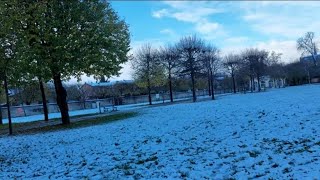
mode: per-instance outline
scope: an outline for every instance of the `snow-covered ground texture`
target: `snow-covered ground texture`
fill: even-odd
[[[312,179],[320,177],[320,139],[319,135],[320,119],[320,85],[315,85],[279,89],[260,93],[240,94],[220,97],[215,101],[207,101],[196,103],[189,103],[140,109],[140,115],[136,117],[103,125],[64,131],[32,135],[6,137],[0,139],[0,179],[24,179],[28,178],[35,179],[145,179],[227,179],[231,178],[240,179],[256,178],[265,179]]]

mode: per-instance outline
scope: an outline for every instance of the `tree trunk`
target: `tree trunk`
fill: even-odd
[[[311,84],[311,80],[310,71],[308,69],[308,83]]]
[[[44,89],[43,83],[40,77],[39,80],[39,84],[42,98],[43,110],[44,116],[44,120],[47,121],[49,120],[48,115],[48,110],[47,101]]]
[[[171,73],[169,70],[169,85],[170,97],[170,101],[173,102],[173,93],[172,90],[173,92],[172,87],[172,80]]]
[[[148,77],[147,81],[148,85],[147,84],[148,88],[147,86],[148,90],[148,95],[149,105],[152,105],[151,90],[151,85],[149,77]]]
[[[27,117],[24,105],[24,103],[21,92],[22,91],[18,90],[19,96],[21,102],[21,106],[25,117],[26,115]],[[27,105],[30,105],[31,103],[28,104],[27,102]]]
[[[4,78],[4,85],[6,96],[7,109],[8,113],[8,118],[9,130],[9,134],[12,135],[13,133],[12,126],[11,113],[10,108],[10,104],[8,92],[7,76],[5,73]]]
[[[257,78],[258,84],[258,91],[260,92],[261,91],[260,80],[260,76],[258,74]]]
[[[212,78],[210,72],[208,71],[207,75],[208,73],[208,88],[209,96],[213,95],[212,94],[212,89],[211,82],[212,84],[211,79]]]
[[[86,109],[86,100],[84,100],[83,103],[83,108]]]
[[[253,90],[254,82],[252,81],[254,81],[251,75],[250,78],[250,89],[252,94]]]
[[[316,58],[314,54],[312,54],[314,65],[316,68],[317,64]]]
[[[233,93],[236,93],[236,87],[235,82],[235,78],[234,74],[232,74],[233,88]]]
[[[255,81],[253,79],[253,91],[256,91]]]
[[[0,105],[0,124],[3,124],[3,120],[2,111],[2,105]],[[1,95],[1,91],[0,93]]]
[[[195,82],[194,71],[192,68],[191,73],[192,87],[193,101],[194,102],[196,102],[197,98],[196,95],[195,86]]]
[[[212,100],[216,99],[215,98],[214,89],[214,79],[212,69],[210,72],[210,78],[211,82],[210,82],[212,94]]]
[[[57,103],[59,107],[61,113],[62,123],[63,124],[65,125],[70,124],[70,119],[68,111],[67,97],[67,93],[65,89],[62,84],[61,77],[61,75],[59,74],[55,74],[53,77],[54,81],[55,89],[57,97]]]

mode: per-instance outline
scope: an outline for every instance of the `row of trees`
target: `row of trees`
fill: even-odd
[[[156,86],[160,86],[166,83],[168,84],[171,102],[173,102],[172,82],[174,76],[184,77],[189,76],[191,80],[191,84],[193,95],[193,101],[196,101],[195,87],[196,83],[196,76],[199,74],[206,73],[209,83],[213,81],[213,76],[216,71],[218,63],[216,63],[219,59],[219,50],[214,46],[207,44],[201,39],[196,36],[183,37],[176,45],[169,45],[156,49],[151,46],[151,44],[147,44],[143,46],[137,51],[132,63],[132,66],[135,71],[134,78],[142,86],[146,86],[148,90],[149,100],[149,104],[152,104],[151,97],[151,89]],[[201,68],[205,66],[205,71]]]
[[[257,80],[257,90],[261,91],[261,77],[268,74],[271,79],[280,79],[287,80],[290,85],[295,85],[304,83],[306,78],[310,84],[311,78],[320,75],[320,71],[317,65],[318,57],[317,53],[319,49],[313,32],[307,32],[305,35],[297,40],[297,50],[302,52],[302,56],[311,56],[313,64],[308,61],[302,61],[298,60],[285,64],[281,60],[281,54],[264,50],[260,50],[255,48],[249,48],[237,54],[229,54],[222,57],[219,49],[215,46],[194,35],[181,38],[177,43],[163,47],[155,48],[150,44],[143,45],[137,52],[132,62],[132,66],[134,70],[134,79],[143,87],[147,87],[149,96],[149,104],[152,104],[151,99],[151,89],[167,84],[170,95],[171,102],[173,101],[172,84],[172,79],[189,77],[191,84],[191,88],[193,95],[193,101],[196,101],[196,90],[195,85],[198,78],[207,77],[207,86],[209,90],[209,94],[214,100],[214,90],[215,78],[218,73],[228,73],[232,80],[233,92],[236,93],[237,89],[237,85],[245,89],[249,86],[247,82],[250,82],[251,91],[256,91],[254,81]]]
[[[245,84],[248,79],[252,83],[251,87],[255,87],[253,85],[254,77],[260,81],[261,77],[266,74],[269,66],[277,66],[281,55],[274,52],[270,53],[266,50],[248,49],[239,54],[229,54],[224,57],[221,56],[220,51],[217,47],[208,43],[194,35],[181,38],[176,44],[158,48],[153,48],[150,44],[146,44],[138,50],[132,64],[133,68],[135,71],[134,76],[135,80],[148,88],[149,100],[149,104],[152,104],[151,99],[151,88],[168,83],[171,101],[173,101],[172,84],[172,77],[189,77],[191,81],[191,88],[193,96],[193,101],[196,101],[196,82],[198,77],[206,77],[210,96],[214,99],[214,84],[217,73],[229,73],[232,79],[233,88],[234,94],[236,91],[236,81],[240,84]],[[259,85],[259,92],[261,89]]]
[[[45,1],[38,0],[32,1],[3,0],[0,5],[0,67],[1,81],[3,81],[6,93],[8,96],[8,84],[12,87],[18,86],[22,83],[27,83],[37,81],[39,85],[42,95],[44,109],[45,119],[48,120],[48,112],[46,106],[46,100],[43,83],[53,81],[55,89],[57,103],[60,109],[63,124],[69,124],[70,122],[68,111],[67,98],[67,93],[61,81],[74,77],[79,79],[82,74],[92,75],[98,79],[102,77],[108,77],[118,74],[122,63],[127,62],[127,54],[129,50],[130,38],[128,27],[124,21],[119,18],[108,2],[96,0]],[[7,101],[8,113],[10,114],[9,100]],[[9,125],[11,120],[9,115]]]
[[[217,48],[213,48],[202,55],[201,73],[197,74],[196,89],[209,89],[211,95],[211,89],[222,90],[226,90],[232,88],[234,92],[243,90],[247,88],[250,81],[253,92],[255,86],[252,85],[255,78],[261,74],[266,74],[273,79],[281,79],[286,78],[288,83],[294,85],[310,82],[310,78],[319,74],[319,71],[312,61],[307,62],[303,61],[294,62],[287,64],[280,63],[280,54],[266,52],[255,49],[248,49],[238,54],[229,54],[224,57],[220,57]],[[159,47],[157,54],[157,60],[162,67],[158,67],[159,69],[164,68],[167,72],[158,74],[159,76],[167,74],[168,82],[164,76],[162,82],[156,86],[152,86],[153,93],[161,93],[168,90],[168,92],[177,91],[184,91],[188,90],[188,83],[192,81],[185,76],[180,77],[177,75],[178,61],[173,60],[179,58],[178,53],[173,50],[171,45],[165,48]],[[67,100],[74,100],[83,102],[90,98],[108,98],[116,96],[126,96],[143,95],[147,92],[147,88],[138,87],[136,82],[129,83],[117,83],[110,87],[104,87],[96,88],[94,92],[90,92],[80,84],[65,86],[68,96]],[[37,83],[28,83],[16,88],[18,89],[15,96],[11,97],[13,104],[18,105],[23,103],[28,104],[41,101],[41,94],[37,89]],[[213,77],[218,70],[227,72],[230,77],[224,77],[224,81],[215,82]],[[55,99],[54,86],[50,87],[46,84],[45,89],[45,93],[51,101]],[[255,60],[260,58],[253,58],[258,55],[261,54],[260,62]],[[220,73],[220,77],[227,76]],[[173,102],[173,93],[170,98]],[[218,58],[222,59],[221,62]]]

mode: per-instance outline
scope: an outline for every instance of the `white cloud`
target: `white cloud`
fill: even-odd
[[[122,65],[122,69],[120,70],[120,74],[117,78],[117,76],[114,76],[110,79],[113,80],[130,80],[132,79],[131,75],[133,70],[132,71],[131,65],[129,60],[127,63],[126,61],[126,63]]]
[[[226,55],[231,53],[234,54],[238,54],[245,50],[245,49],[249,47],[247,47],[243,45],[238,45],[240,44],[236,45],[226,46],[221,49],[221,56],[226,56]]]
[[[249,46],[244,43],[240,43],[240,41],[242,37],[237,38],[237,37],[233,38],[230,38],[229,41],[233,41],[233,40],[237,41],[238,38],[239,42],[239,43],[236,43],[233,45],[226,46],[222,48],[222,55],[226,55],[227,54],[232,53],[236,54],[241,52],[248,48],[254,48],[263,49],[269,51],[269,52],[274,51],[277,53],[281,53],[282,54],[281,59],[281,61],[287,63],[292,62],[300,57],[301,53],[296,50],[296,41],[292,40],[285,41],[273,40],[268,41],[264,42],[261,41],[253,43],[253,45]]]
[[[285,41],[271,40],[267,42],[260,42],[256,44],[256,47],[260,49],[265,49],[270,51],[274,51],[278,53],[282,53],[282,58],[281,58],[283,62],[291,62],[299,58],[301,54],[301,53],[298,52],[296,48],[296,41],[293,40]]]
[[[242,44],[246,43],[249,39],[250,38],[243,36],[239,36],[241,37],[230,37],[224,40],[226,41],[223,41],[227,44]]]
[[[167,9],[160,9],[162,10],[152,12],[152,16],[156,18],[161,18],[168,15],[169,13]]]
[[[199,21],[200,17],[198,16],[194,16],[193,14],[185,12],[178,12],[176,13],[170,14],[169,18],[170,17],[177,19],[176,20],[185,22],[189,22],[194,23],[198,21]]]
[[[177,10],[181,10],[185,11],[189,10],[189,13],[194,13],[194,11],[199,10],[197,11],[202,13],[200,14],[208,14],[224,12],[225,10],[225,8],[220,5],[224,3],[210,1],[212,2],[206,1],[163,1],[164,3],[165,4],[172,8]]]
[[[293,1],[277,2],[271,1],[273,2],[258,2],[242,3],[241,7],[244,11],[243,19],[249,23],[252,28],[256,31],[264,34],[270,36],[276,36],[288,39],[297,38],[301,36],[308,31],[315,31],[320,28],[320,22],[315,19],[320,16],[320,10],[319,12],[320,5],[319,3],[311,2],[297,2]]]
[[[168,4],[167,13],[164,17],[174,18],[178,21],[188,22],[194,26],[194,30],[207,40],[221,40],[221,45],[226,52],[234,51],[238,52],[248,47],[256,47],[271,51],[275,51],[283,54],[282,59],[288,62],[300,57],[300,53],[296,49],[296,39],[304,35],[308,31],[315,31],[320,29],[320,21],[315,20],[320,14],[320,4],[315,2],[295,1],[254,1],[246,2],[242,1],[236,2],[200,2],[168,1],[163,3]],[[261,34],[254,34],[254,37],[249,34],[242,34],[234,37],[231,33],[237,29],[229,30],[224,24],[220,24],[212,20],[217,13],[227,13],[233,15],[233,20],[240,16],[239,23],[245,23],[246,27],[241,27],[243,32],[253,30]]]
[[[253,1],[247,2],[243,1],[235,2],[211,2],[202,1],[198,2],[192,1],[166,1],[164,2],[169,8],[153,12],[154,16],[160,18],[167,17],[174,18],[179,21],[188,22],[194,24],[195,31],[202,34],[212,34],[219,33],[224,26],[224,25],[213,21],[212,18],[215,14],[222,13],[227,13],[242,17],[244,21],[248,22],[250,28],[262,34],[266,35],[284,39],[297,38],[301,36],[308,31],[315,31],[320,28],[320,23],[317,19],[320,15],[320,10],[319,12],[320,3],[301,1]],[[202,28],[202,25],[207,25],[199,22],[206,22],[220,25],[216,28],[209,28],[210,32],[208,32],[208,28]],[[224,29],[225,32],[228,29]]]
[[[183,9],[188,8],[189,8],[189,6],[186,2],[182,1],[164,1],[162,2],[168,5],[173,8],[180,9],[185,8]]]
[[[211,28],[210,34],[218,33],[224,26],[224,24],[219,24],[211,19],[215,14],[222,13],[227,13],[242,17],[244,21],[249,24],[249,28],[260,33],[270,36],[272,38],[281,38],[287,40],[293,38],[298,38],[308,31],[315,31],[320,28],[320,23],[317,19],[320,15],[320,3],[301,1],[249,1],[228,2],[196,1],[164,1],[164,4],[168,5],[168,8],[153,12],[154,16],[160,18],[167,17],[174,18],[179,21],[188,22],[193,24],[196,32],[204,34],[208,34],[207,28],[200,28],[202,27],[199,22],[206,22],[219,25],[218,28]]]
[[[113,76],[109,79],[110,81],[119,80],[130,80],[132,79],[131,75],[132,71],[130,64],[130,62],[127,62],[121,65],[123,67],[120,71],[120,75],[118,76]],[[93,82],[96,82],[96,79],[93,78],[93,76],[82,75],[81,77],[81,81],[79,83],[76,78],[72,77],[71,78],[70,80],[65,83],[69,84],[76,84],[80,83],[81,84]]]
[[[249,13],[243,16],[244,20],[249,21],[254,21],[258,20],[265,19],[267,15],[266,14],[258,13]]]
[[[162,9],[158,11],[154,11],[152,14],[153,17],[160,18],[166,17],[175,19],[179,21],[190,23],[194,25],[194,30],[199,33],[205,35],[209,35],[209,34],[213,36],[221,31],[222,25],[216,22],[212,21],[209,17],[218,13],[224,12],[223,9],[212,6],[214,4],[202,1],[200,2],[170,1],[165,1],[164,3],[171,7],[168,9]]]
[[[171,29],[167,29],[169,28],[165,29],[164,29],[159,32],[162,34],[167,35],[171,37],[172,38],[178,37],[177,36],[177,35],[175,31]]]
[[[205,34],[209,34],[216,31],[220,28],[220,25],[217,23],[212,22],[208,22],[204,21],[205,22],[200,22],[196,24],[196,29],[197,31],[202,33]]]
[[[209,8],[202,7],[194,8],[193,6],[193,9],[189,8],[179,9],[175,10],[178,11],[167,16],[172,17],[173,17],[180,21],[195,23],[198,21],[207,21],[207,17],[214,14],[219,13],[221,12],[217,10]]]

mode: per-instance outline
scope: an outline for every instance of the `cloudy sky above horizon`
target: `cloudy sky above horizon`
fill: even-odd
[[[296,40],[309,31],[315,32],[316,36],[320,38],[320,34],[316,31],[320,29],[320,21],[316,18],[320,16],[320,2],[312,1],[268,1],[264,2],[258,1],[234,1],[232,2],[224,1],[140,1],[111,1],[112,7],[117,11],[119,16],[127,22],[131,35],[131,44],[132,52],[145,43],[151,43],[155,47],[170,43],[175,43],[183,36],[195,34],[220,48],[223,55],[231,52],[236,53],[246,48],[254,47],[282,53],[282,62],[291,62],[300,57],[301,53],[296,50]],[[122,74],[118,77],[112,78],[116,80],[125,79],[131,79],[132,70],[128,62],[122,70]]]

